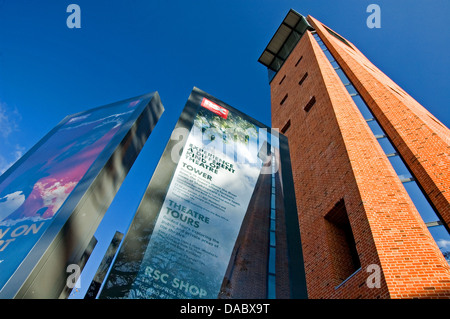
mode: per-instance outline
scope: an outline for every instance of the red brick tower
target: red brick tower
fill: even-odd
[[[449,155],[450,131],[423,107],[371,63],[353,44],[309,15],[307,19],[291,9],[258,61],[268,67],[271,90],[272,126],[279,128],[289,139],[297,205],[309,298],[450,298],[450,267],[444,256],[449,254],[443,243],[449,240],[450,210],[450,159]]]

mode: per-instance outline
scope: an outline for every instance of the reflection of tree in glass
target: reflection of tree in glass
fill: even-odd
[[[450,245],[450,240],[444,238],[441,238],[435,242],[438,244],[438,247],[443,255],[448,264],[450,265],[450,249],[449,251]]]
[[[231,138],[236,142],[247,144],[251,136],[252,137],[257,137],[258,132],[256,126],[238,115],[229,112],[227,119],[220,117],[209,111],[201,109],[198,113],[195,120],[195,125],[202,130],[202,133],[208,136],[212,140],[218,137],[222,138],[224,143],[228,143],[229,139]]]

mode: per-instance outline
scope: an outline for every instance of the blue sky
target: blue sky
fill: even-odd
[[[450,13],[450,3],[446,0],[423,1],[415,0],[322,0],[308,1],[268,0],[116,1],[96,0],[46,1],[0,0],[0,173],[35,144],[67,115],[153,91],[158,91],[166,110],[141,153],[106,215],[97,235],[99,242],[82,278],[82,290],[87,287],[115,231],[125,232],[144,192],[166,143],[192,88],[196,86],[264,123],[270,126],[270,92],[266,69],[257,60],[290,8],[304,15],[311,15],[345,37],[358,47],[370,60],[446,125],[450,126],[449,100],[450,66],[448,55],[450,48],[450,31],[447,20]],[[73,2],[81,7],[81,29],[69,29],[66,24],[67,15],[66,8]],[[367,15],[366,8],[373,2],[381,7],[381,29],[369,29],[366,24]]]

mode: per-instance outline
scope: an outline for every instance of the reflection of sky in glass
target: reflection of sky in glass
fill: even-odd
[[[363,116],[366,120],[374,118],[372,114],[368,108],[365,103],[359,95],[355,95],[357,96],[353,96],[353,100],[357,106]]]
[[[420,214],[425,223],[437,221],[440,219],[436,214],[433,209],[428,202],[423,193],[418,186],[416,182],[409,182],[403,184],[410,197]]]
[[[328,51],[318,35],[314,34],[315,39],[331,64],[358,108],[364,119],[366,119],[369,127],[375,136],[386,155],[388,155],[389,160],[398,176],[402,180],[412,178],[410,171],[399,155],[392,156],[396,151],[394,147],[386,136],[383,130],[375,118],[370,110],[348,78],[335,60],[332,54]],[[440,221],[438,217],[429,203],[424,194],[415,181],[403,182],[405,188],[425,223]],[[430,232],[450,265],[450,236],[445,226],[437,226],[429,227]]]
[[[382,129],[376,121],[369,121],[367,123],[372,131],[374,135],[384,135],[384,131]]]
[[[32,220],[51,219],[56,213],[89,168],[118,130],[120,126],[131,114],[140,100],[98,109],[73,117],[64,124],[25,161],[10,174],[0,185],[0,225],[11,225],[24,220]]]
[[[430,227],[429,230],[431,234],[435,240],[439,248],[443,254],[449,264],[450,264],[450,236],[448,232],[443,225],[439,226]]]
[[[398,156],[392,156],[388,158],[398,176],[402,176],[404,178],[411,177],[411,175],[408,169],[401,158]]]

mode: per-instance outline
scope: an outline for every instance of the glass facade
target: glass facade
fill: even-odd
[[[352,98],[385,153],[410,197],[428,228],[430,232],[447,261],[450,265],[450,236],[442,221],[433,208],[417,182],[411,173],[406,164],[396,150],[360,95],[325,45],[316,32],[312,34],[323,51]]]

